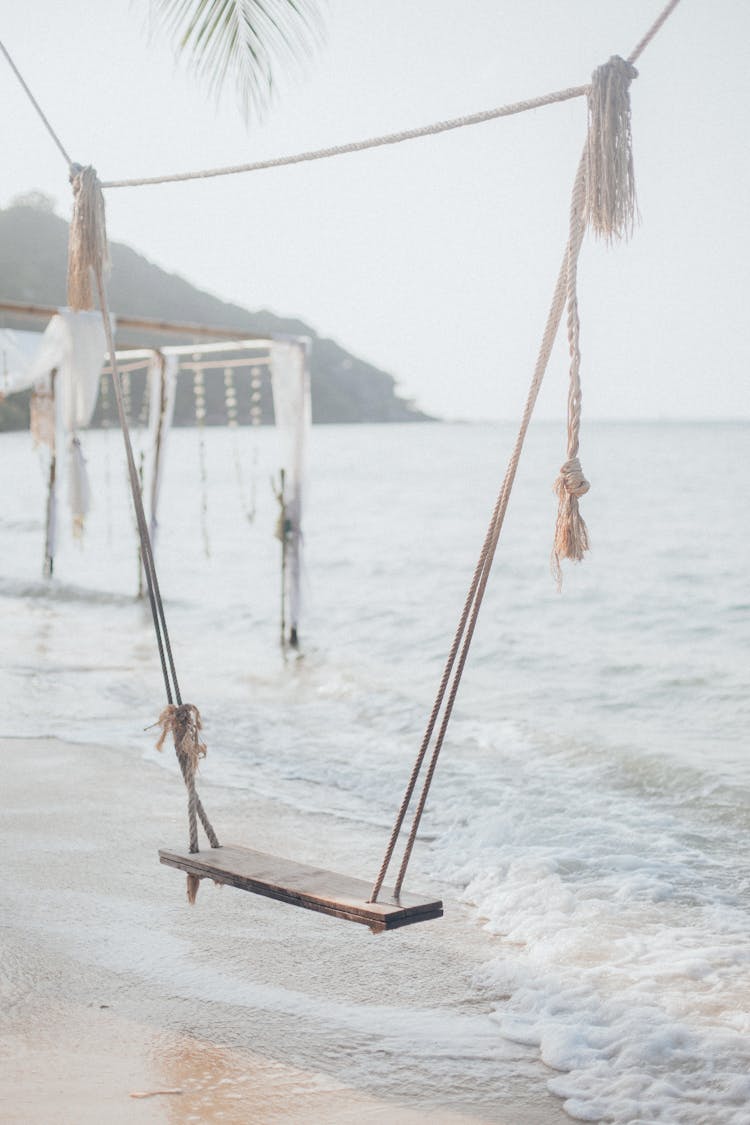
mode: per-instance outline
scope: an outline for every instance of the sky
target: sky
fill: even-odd
[[[215,180],[107,191],[109,235],[226,301],[296,317],[397,378],[399,391],[441,418],[514,420],[521,412],[566,240],[570,189],[586,131],[586,103],[581,99],[448,134],[317,163]],[[218,105],[152,23],[148,0],[0,1],[0,36],[76,162],[93,164],[103,180],[247,162],[340,143],[479,111],[588,81],[592,70],[614,54],[628,55],[662,8],[664,0],[330,0],[322,2],[326,38],[300,74],[281,75],[277,98],[261,122],[245,123],[230,87]],[[593,419],[750,418],[750,136],[748,132],[750,7],[746,0],[683,0],[641,58],[631,91],[636,182],[641,220],[631,241],[609,247],[587,236],[579,267],[583,416]],[[54,197],[60,215],[71,213],[67,168],[4,60],[0,58],[0,206],[31,190]],[[539,417],[564,421],[568,374],[567,347],[559,340],[536,411]]]

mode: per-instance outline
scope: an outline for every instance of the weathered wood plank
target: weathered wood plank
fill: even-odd
[[[197,853],[181,850],[160,849],[159,856],[162,863],[195,875],[318,912],[368,925],[375,931],[382,931],[441,917],[443,913],[442,902],[404,893],[396,900],[389,888],[384,888],[377,903],[367,902],[372,887],[367,881],[339,874],[239,846],[228,845],[215,849],[208,848]]]

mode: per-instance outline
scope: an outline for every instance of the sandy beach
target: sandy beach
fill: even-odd
[[[521,1047],[504,1046],[488,1020],[483,1043],[471,981],[472,935],[460,906],[447,903],[447,919],[384,936],[226,889],[203,885],[195,909],[187,907],[182,876],[157,864],[157,846],[182,840],[182,794],[173,773],[125,752],[48,740],[6,739],[0,742],[3,764],[2,846],[6,858],[2,911],[0,1117],[7,1123],[170,1122],[472,1122],[551,1123],[568,1119],[545,1088],[546,1069]],[[314,835],[314,824],[238,792],[203,783],[203,796],[228,839],[253,838],[256,845],[324,862],[346,846],[356,871],[361,842]],[[452,1071],[464,1079],[428,1086],[418,1059],[448,1053],[457,1028]],[[473,1083],[472,1056],[496,1052],[499,1081],[492,1090]],[[392,1062],[400,1036],[409,1044],[400,1067]],[[459,925],[466,929],[462,945],[451,940]],[[132,1094],[179,1090],[136,1099]]]

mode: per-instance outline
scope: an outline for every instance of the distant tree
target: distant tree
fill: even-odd
[[[27,207],[39,211],[51,214],[54,214],[56,210],[56,200],[42,192],[38,191],[30,191],[25,193],[19,194],[12,198],[10,202],[10,207]]]
[[[218,97],[228,79],[234,79],[244,117],[248,120],[252,111],[260,112],[267,106],[275,91],[277,68],[283,66],[299,67],[319,43],[322,29],[321,4],[315,0],[151,0],[151,10],[156,20],[174,40],[180,52],[187,51],[197,73],[206,80],[210,91]]]

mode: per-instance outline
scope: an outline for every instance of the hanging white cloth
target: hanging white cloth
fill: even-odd
[[[149,512],[149,527],[152,549],[155,545],[158,524],[158,507],[164,468],[167,439],[173,421],[177,377],[179,365],[177,355],[165,355],[156,350],[150,364],[148,374],[149,399],[148,448]]]
[[[52,395],[52,372],[55,372],[54,395],[57,430],[61,432],[67,447],[68,496],[73,519],[74,534],[80,534],[90,505],[91,493],[78,431],[88,426],[94,411],[98,394],[100,376],[105,357],[106,341],[101,315],[95,311],[76,312],[63,308],[49,323],[27,373],[29,383],[39,395]]]
[[[283,498],[287,523],[286,536],[287,565],[286,574],[286,597],[289,610],[289,622],[293,637],[297,635],[301,605],[303,499],[306,487],[306,458],[311,419],[310,381],[307,348],[304,343],[274,342],[271,351],[271,372],[275,422],[281,438],[282,450],[282,465],[285,477]]]
[[[43,333],[5,329],[0,329],[0,398],[29,388],[33,382],[33,377],[29,374],[34,356],[38,352]]]

